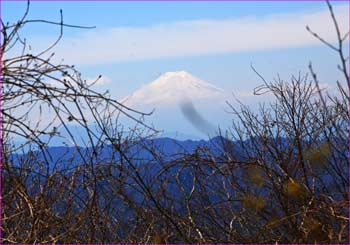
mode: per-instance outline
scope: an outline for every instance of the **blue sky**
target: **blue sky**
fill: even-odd
[[[334,84],[336,80],[341,79],[341,74],[336,71],[337,57],[335,53],[306,35],[305,25],[309,25],[330,38],[334,38],[324,1],[300,2],[152,2],[99,2],[32,2],[29,18],[59,20],[59,9],[63,10],[65,22],[78,25],[96,26],[96,30],[90,31],[66,28],[62,45],[58,49],[67,60],[75,64],[88,79],[103,74],[110,83],[95,88],[101,90],[109,89],[114,97],[122,98],[141,86],[154,80],[163,73],[169,71],[184,70],[227,91],[237,93],[250,91],[261,82],[251,69],[250,63],[268,80],[273,79],[278,74],[287,81],[291,75],[306,72],[308,64],[312,61],[321,81],[328,84]],[[23,34],[34,43],[44,46],[58,33],[58,28],[39,24],[26,27]],[[19,18],[25,7],[25,2],[8,2],[2,2],[2,19],[10,22]],[[343,29],[348,29],[348,6],[348,2],[332,2],[342,19]],[[172,126],[172,130],[184,130],[189,125],[178,128]],[[229,43],[238,40],[234,47]],[[210,43],[218,43],[217,47],[213,47]],[[130,54],[135,46],[136,54]],[[102,47],[95,51],[96,45]],[[193,133],[190,129],[185,133]],[[236,32],[230,29],[237,28]],[[175,42],[169,46],[173,39]],[[96,56],[103,53],[102,57]],[[251,33],[245,29],[250,29]]]
[[[249,15],[263,16],[283,12],[311,11],[319,9],[325,6],[324,1],[304,1],[300,2],[286,1],[251,1],[247,2],[241,1],[223,2],[217,1],[191,2],[178,2],[174,1],[154,2],[139,2],[117,1],[113,2],[83,1],[74,1],[70,2],[66,1],[33,1],[31,5],[30,17],[36,18],[51,19],[59,18],[59,9],[64,10],[64,18],[68,22],[84,25],[95,25],[98,27],[102,27],[119,25],[126,26],[141,26],[148,25],[160,22],[166,22],[175,20],[212,19],[220,19],[234,16],[237,17]],[[3,10],[2,17],[7,20],[11,21],[15,20],[19,17],[26,6],[25,1],[18,2],[8,1],[2,1]],[[347,1],[333,1],[332,5],[342,5]]]

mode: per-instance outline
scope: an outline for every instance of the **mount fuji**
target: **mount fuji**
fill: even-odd
[[[159,78],[135,91],[130,95],[120,100],[124,103],[130,106],[149,106],[156,107],[176,104],[181,103],[185,100],[198,101],[204,101],[204,100],[222,97],[224,90],[198,78],[185,71],[176,71],[174,72],[167,72],[160,76]]]
[[[186,135],[193,135],[192,139],[196,138],[210,137],[214,136],[218,128],[219,122],[222,121],[227,94],[224,90],[213,85],[185,71],[176,71],[172,72],[167,72],[163,74],[155,80],[148,84],[143,86],[129,95],[120,100],[124,104],[132,108],[144,111],[150,111],[154,109],[154,113],[146,120],[158,129],[163,131],[165,136],[169,134]],[[181,136],[176,139],[184,139]],[[198,133],[203,136],[200,137]]]

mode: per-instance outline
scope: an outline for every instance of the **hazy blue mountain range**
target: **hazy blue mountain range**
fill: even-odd
[[[120,146],[120,147],[125,154],[136,162],[142,163],[143,161],[154,160],[155,155],[161,155],[163,159],[168,160],[184,154],[193,154],[197,148],[210,151],[212,153],[219,154],[223,149],[223,142],[230,142],[222,137],[217,137],[207,140],[178,140],[166,137],[161,138],[147,139],[137,141],[134,143],[130,143]],[[92,147],[54,146],[50,146],[40,150],[35,150],[30,152],[30,154],[26,153],[22,153],[12,154],[12,159],[30,158],[35,156],[36,159],[40,159],[43,161],[47,160],[52,163],[55,163],[59,161],[74,165],[88,161],[93,153]],[[95,160],[99,159],[101,162],[122,157],[118,150],[114,149],[113,145],[105,144],[98,147]],[[153,152],[157,154],[152,154]]]

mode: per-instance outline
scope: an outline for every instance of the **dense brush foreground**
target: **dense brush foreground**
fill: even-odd
[[[3,163],[3,235],[6,242],[35,243],[39,242],[78,243],[166,243],[251,243],[255,242],[268,243],[335,243],[348,241],[348,161],[349,153],[348,149],[347,128],[349,120],[345,104],[336,99],[322,102],[315,87],[301,78],[290,83],[271,83],[268,88],[276,95],[277,102],[254,113],[243,107],[239,114],[240,120],[234,127],[234,134],[214,138],[204,144],[166,140],[128,138],[112,143],[104,139],[96,143],[93,148],[80,148],[70,147],[33,149],[21,154],[9,154]]]
[[[276,80],[268,83],[261,77],[264,84],[255,91],[256,95],[269,93],[274,99],[270,104],[261,104],[258,110],[252,110],[245,106],[231,107],[233,121],[231,129],[222,129],[217,136],[207,141],[195,142],[153,138],[156,131],[142,120],[147,114],[131,109],[107,95],[95,92],[74,67],[62,64],[55,64],[51,59],[50,48],[36,54],[27,54],[25,42],[18,41],[19,30],[31,21],[26,21],[26,15],[16,24],[2,23],[2,55],[18,45],[22,47],[20,55],[2,57],[2,194],[2,243],[349,243],[349,100],[348,85],[350,85],[346,59],[342,47],[348,35],[342,37],[339,33],[338,46],[330,46],[339,54],[340,62],[339,70],[344,74],[344,81],[340,81],[331,94],[321,89],[315,73],[310,64],[310,75],[292,77],[289,81]],[[85,139],[86,146],[77,146],[78,137],[70,128],[71,123],[81,126]],[[126,130],[117,121],[122,114],[136,123],[135,128]],[[50,142],[57,138],[70,143],[69,147],[50,147]],[[62,28],[66,25],[62,22],[52,23]],[[58,129],[66,131],[64,139]]]

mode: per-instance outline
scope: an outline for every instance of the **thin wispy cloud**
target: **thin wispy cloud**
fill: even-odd
[[[73,74],[73,78],[77,80],[79,83],[79,79],[82,79],[84,83],[89,86],[93,85],[94,86],[104,86],[110,84],[112,81],[113,80],[109,77],[104,75],[100,75],[95,77],[79,78],[78,78],[74,75]],[[65,88],[65,84],[60,81],[53,79],[49,79],[47,82],[52,86],[54,86],[60,88]],[[61,77],[62,81],[65,81],[73,87],[77,85],[77,82],[72,79],[72,77],[64,76]]]
[[[257,18],[252,16],[238,18],[215,20],[202,20],[180,21],[143,27],[129,27],[101,28],[91,31],[84,32],[74,37],[65,37],[57,48],[56,56],[64,58],[68,62],[76,64],[92,65],[174,57],[178,57],[239,52],[264,50],[280,48],[302,47],[312,45],[320,45],[320,42],[313,37],[306,31],[305,26],[309,25],[313,30],[329,41],[335,41],[336,36],[328,10],[325,8],[317,12],[277,14]],[[349,28],[349,14],[347,5],[341,5],[334,8],[343,33],[347,32]]]
[[[109,77],[104,75],[96,78],[92,77],[88,77],[86,80],[86,83],[90,85],[92,84],[96,86],[102,86],[110,84],[112,81],[113,80]]]

